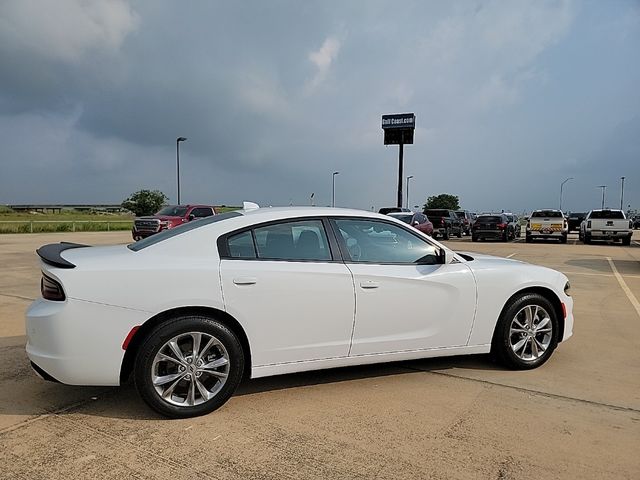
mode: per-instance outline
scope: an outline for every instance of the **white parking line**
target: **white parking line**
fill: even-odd
[[[511,258],[517,254],[516,252],[515,252],[511,254],[506,257],[507,258]]]
[[[638,246],[640,246],[640,242],[634,241],[633,242],[634,244]]]
[[[620,285],[634,307],[639,317],[640,317],[640,303],[633,294],[622,277],[619,273],[615,265],[610,257],[606,257],[614,274]]]

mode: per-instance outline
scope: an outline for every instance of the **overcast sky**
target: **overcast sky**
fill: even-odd
[[[601,191],[596,185],[607,184],[607,205],[620,207],[620,177],[625,175],[625,204],[640,209],[640,4],[637,0],[585,1],[314,1],[176,1],[4,0],[0,3],[0,203],[120,203],[128,194],[143,188],[160,189],[176,202],[175,137],[189,137],[181,146],[182,201],[235,205],[246,199],[265,205],[308,204],[312,191],[319,206],[331,202],[331,173],[337,169],[336,204],[367,209],[395,204],[398,147],[382,145],[381,114],[405,112],[416,113],[415,144],[405,148],[405,175],[415,175],[410,184],[411,206],[423,203],[427,196],[446,192],[459,195],[463,207],[472,210],[525,210],[558,206],[561,181],[574,176],[565,186],[563,208],[576,211],[600,207]]]

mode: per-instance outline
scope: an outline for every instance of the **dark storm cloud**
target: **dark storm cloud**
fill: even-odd
[[[637,11],[630,2],[606,9],[568,2],[436,4],[406,1],[401,9],[390,9],[387,2],[193,2],[183,5],[161,2],[98,2],[14,0],[0,6],[0,140],[3,144],[0,202],[55,201],[117,201],[138,188],[161,188],[172,196],[175,190],[175,137],[189,137],[181,146],[184,199],[235,204],[246,198],[269,204],[306,203],[312,191],[320,205],[330,201],[330,173],[338,169],[338,203],[364,208],[394,202],[397,149],[381,146],[380,114],[398,111],[417,112],[416,144],[406,149],[406,172],[413,174],[412,205],[430,194],[448,192],[459,194],[469,209],[521,209],[555,205],[557,176],[601,173],[593,159],[601,149],[611,150],[612,157],[627,159],[637,143],[634,129],[622,130],[615,142],[607,143],[616,126],[638,116],[638,92],[629,79],[640,79],[640,67],[629,66],[640,32]],[[575,55],[596,39],[618,53],[585,58]],[[640,177],[637,164],[623,162],[614,166],[629,177]],[[542,171],[551,177],[535,188],[525,179]],[[601,100],[585,104],[585,98],[571,95],[576,86]],[[595,63],[601,73],[585,76],[582,67]],[[614,72],[625,64],[625,82]]]

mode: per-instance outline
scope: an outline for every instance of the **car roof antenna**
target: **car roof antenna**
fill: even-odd
[[[260,208],[258,204],[253,202],[243,201],[243,210],[253,210],[258,209]]]

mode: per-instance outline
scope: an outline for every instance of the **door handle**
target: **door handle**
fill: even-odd
[[[381,285],[377,282],[373,281],[362,281],[360,284],[361,288],[366,289],[372,289],[377,288]]]
[[[233,279],[233,283],[237,285],[252,285],[257,283],[257,279],[254,277],[239,277]]]

